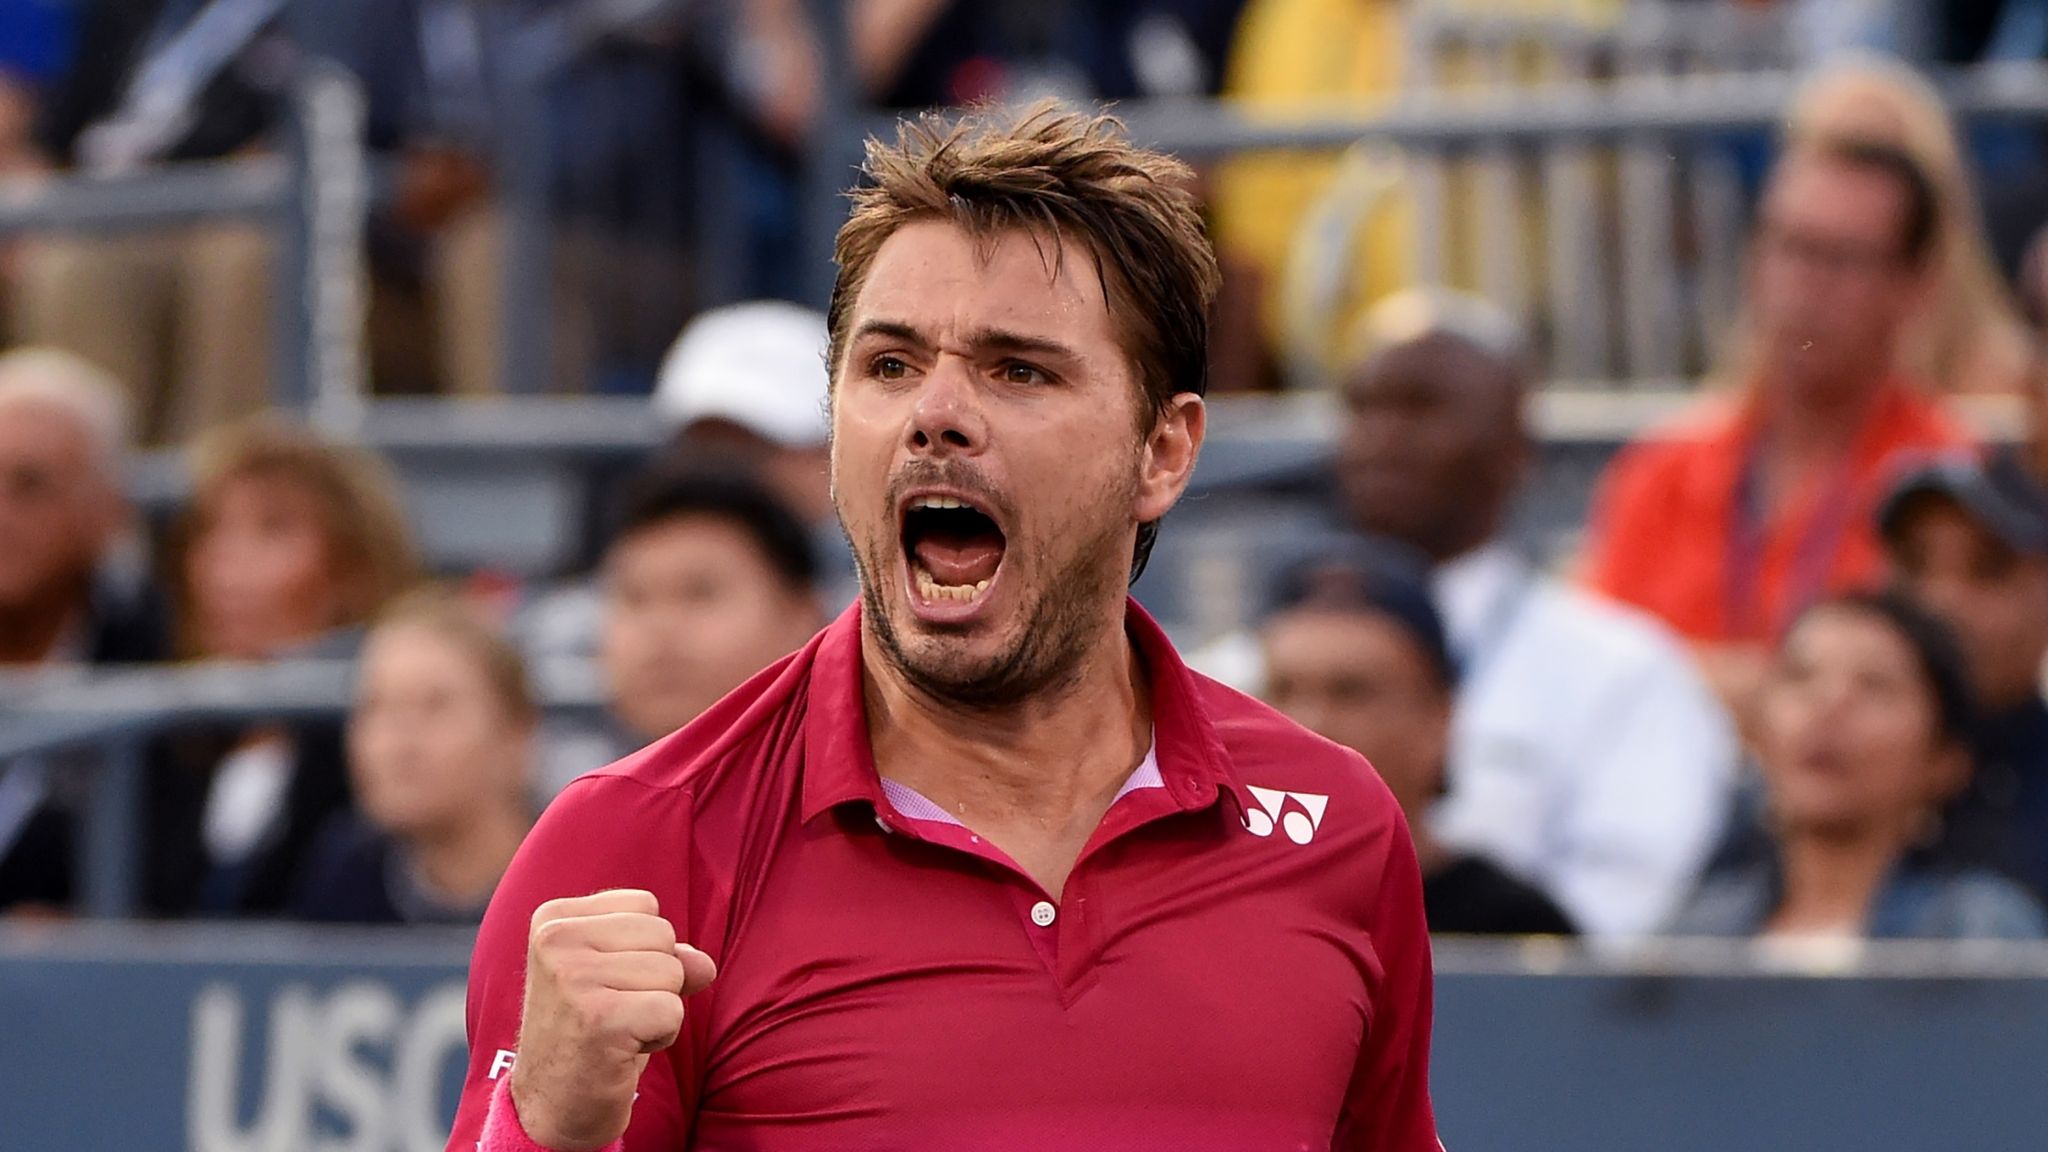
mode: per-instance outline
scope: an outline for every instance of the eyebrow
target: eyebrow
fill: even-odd
[[[981,328],[970,332],[967,337],[968,346],[979,353],[1001,353],[1031,355],[1076,361],[1083,358],[1077,350],[1059,341],[998,328]],[[894,339],[923,348],[929,348],[932,344],[913,326],[905,322],[876,319],[865,321],[857,327],[849,344],[872,336]]]

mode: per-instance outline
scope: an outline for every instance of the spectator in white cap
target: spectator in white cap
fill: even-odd
[[[761,487],[802,523],[815,557],[821,601],[834,612],[857,593],[851,558],[830,501],[825,316],[817,311],[787,302],[762,300],[707,310],[686,325],[663,361],[653,398],[654,412],[673,433],[673,441],[648,472],[677,470],[737,473]],[[629,698],[620,703],[637,718],[595,727],[551,722],[544,730],[540,785],[549,796],[581,772],[600,766],[688,718],[689,706],[636,707]],[[528,609],[515,628],[529,654],[537,658],[564,655],[598,656],[605,647],[615,664],[634,665],[617,643],[600,644],[619,614],[597,585],[587,583],[557,591]],[[680,719],[637,719],[638,714],[678,708]],[[623,538],[609,540],[607,566],[614,568]],[[651,635],[639,635],[640,648],[662,649]],[[679,697],[692,695],[688,686],[677,682],[667,689]],[[654,668],[655,679],[677,679],[672,669]],[[809,623],[796,637],[799,642],[818,622],[801,613]],[[694,654],[700,662],[711,658],[709,651]]]
[[[755,301],[712,309],[690,321],[669,351],[661,368],[654,396],[655,411],[676,430],[678,450],[691,457],[712,456],[755,473],[812,525],[833,522],[828,481],[827,375],[825,365],[827,330],[823,313],[782,301]]]

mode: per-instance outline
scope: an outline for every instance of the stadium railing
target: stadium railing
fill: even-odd
[[[0,238],[61,231],[116,232],[222,219],[266,221],[281,237],[275,281],[285,287],[276,294],[273,386],[279,406],[303,412],[318,426],[338,436],[354,432],[368,388],[360,349],[365,303],[361,250],[373,179],[364,148],[364,101],[360,81],[346,69],[326,59],[311,57],[299,62],[290,93],[279,152],[250,158],[166,164],[122,176],[60,175],[0,178]]]
[[[66,670],[0,677],[0,765],[39,774],[55,771],[80,773],[88,778],[78,862],[82,913],[99,918],[123,918],[136,912],[143,774],[149,770],[145,753],[151,737],[182,725],[342,718],[350,708],[355,667],[349,660],[291,660],[266,663]],[[604,705],[598,675],[587,660],[555,659],[535,663],[536,692],[546,714],[557,717],[600,713]]]

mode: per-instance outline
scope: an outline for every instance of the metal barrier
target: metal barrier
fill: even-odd
[[[1405,6],[1407,74],[1400,98],[1381,112],[1341,100],[1264,108],[1223,101],[1126,102],[1116,110],[1141,142],[1204,161],[1268,150],[1347,152],[1397,171],[1414,205],[1412,265],[1419,284],[1461,282],[1526,320],[1547,352],[1547,376],[1615,388],[1668,387],[1698,375],[1735,314],[1745,195],[1727,137],[1773,133],[1801,79],[1785,6],[1650,0],[1613,5],[1606,19],[1584,14],[1595,6],[1556,4],[1550,14],[1499,11],[1468,2],[1425,1]],[[822,271],[860,136],[892,132],[893,119],[849,104],[827,107],[814,149],[807,224]],[[2048,65],[2001,63],[1962,69],[1938,79],[1956,117],[2048,120]],[[1391,184],[1372,194],[1334,190],[1336,215],[1370,215],[1396,188]],[[1299,383],[1320,384],[1318,356],[1303,348],[1282,348],[1283,358],[1308,364],[1289,373]],[[1452,236],[1470,232],[1476,268],[1453,269]],[[1472,210],[1452,216],[1454,175],[1471,176]],[[1310,244],[1295,257],[1342,262],[1350,246]],[[1304,279],[1328,289],[1346,270],[1319,268]],[[1530,252],[1530,232],[1541,233],[1541,255]],[[1680,230],[1697,238],[1681,255]]]
[[[1586,140],[1552,140],[1536,157],[1518,156],[1506,140],[1484,143],[1466,165],[1475,182],[1475,208],[1465,220],[1479,254],[1473,286],[1547,336],[1551,371],[1564,377],[1638,381],[1677,379],[1704,366],[1686,350],[1708,348],[1732,319],[1742,232],[1740,182],[1730,158],[1694,131],[1681,138],[1661,129],[1636,126],[1601,150]],[[1784,7],[1654,0],[1618,5],[1557,4],[1529,13],[1489,11],[1469,3],[1439,0],[1413,5],[1409,19],[1410,80],[1418,88],[1442,92],[1475,89],[1497,97],[1561,86],[1622,99],[1657,99],[1666,83],[1729,75],[1789,75],[1798,65]],[[1417,267],[1425,284],[1448,282],[1450,164],[1436,151],[1411,154],[1406,165],[1416,196]],[[1694,267],[1679,260],[1675,235],[1681,215],[1698,238]],[[1542,239],[1539,268],[1532,268],[1526,233],[1532,223]]]
[[[2048,948],[1875,946],[1858,966],[1820,975],[1783,970],[1738,947],[1671,944],[1634,956],[1600,959],[1540,941],[1521,946],[1438,941],[1433,1092],[1446,1147],[1462,1152],[1719,1152],[1733,1148],[1819,1152],[1924,1152],[1942,1147],[2009,1151],[2037,1147],[2048,1116],[2038,1077],[2048,1053]],[[9,1149],[187,1149],[191,1152],[297,1152],[315,1147],[370,1152],[440,1152],[465,1074],[464,975],[471,938],[440,929],[344,930],[285,926],[110,926],[0,927],[0,1077],[7,1085],[0,1146]]]
[[[1474,170],[1477,206],[1464,217],[1481,253],[1473,287],[1527,321],[1547,347],[1546,376],[1637,389],[1695,377],[1733,318],[1743,234],[1742,195],[1732,158],[1712,137],[1773,131],[1802,77],[1782,72],[1625,77],[1601,84],[1562,82],[1535,89],[1405,98],[1380,115],[1342,108],[1306,109],[1286,121],[1220,104],[1125,105],[1119,110],[1138,139],[1185,155],[1209,157],[1265,149],[1377,149],[1405,169],[1417,216],[1413,237],[1417,282],[1441,285],[1458,280],[1449,259],[1448,174],[1462,155]],[[1983,65],[1942,78],[1952,109],[1961,117],[2048,119],[2048,66]],[[1682,267],[1674,245],[1682,210],[1700,237],[1695,267]],[[1525,250],[1530,218],[1541,224],[1544,268],[1540,285]],[[1616,185],[1609,196],[1594,177],[1602,146],[1616,149]],[[1540,195],[1525,176],[1531,166],[1541,175]],[[1365,197],[1356,211],[1373,211],[1378,200]],[[1610,198],[1617,224],[1604,226]],[[1289,360],[1305,356],[1300,349],[1282,349]],[[1293,374],[1319,385],[1317,372]],[[1341,261],[1342,250],[1317,254]]]
[[[300,719],[335,719],[346,715],[352,702],[355,663],[345,660],[305,660],[268,663],[123,668],[27,674],[0,680],[0,774],[12,767],[31,769],[77,749],[90,748],[93,754],[65,768],[91,774],[80,845],[81,911],[97,918],[130,916],[136,908],[145,750],[152,735],[181,725],[214,722],[271,722]],[[559,659],[539,661],[532,669],[541,706],[550,715],[596,714],[605,707],[600,677],[587,660]]]
[[[0,237],[33,232],[141,229],[223,219],[264,221],[279,231],[277,281],[288,288],[278,293],[274,318],[276,356],[275,393],[283,406],[305,411],[316,425],[335,435],[353,434],[367,388],[359,349],[365,294],[362,265],[363,228],[371,195],[371,176],[363,150],[364,107],[360,83],[345,69],[317,58],[304,64],[293,86],[282,154],[246,159],[167,165],[126,177],[66,176],[0,179]]]
[[[442,571],[481,567],[545,577],[576,567],[600,478],[629,467],[664,444],[669,434],[638,399],[510,397],[490,402],[446,402],[416,398],[372,400],[362,412],[358,437],[391,460],[405,484],[410,510],[430,563]],[[1340,413],[1325,392],[1278,395],[1222,395],[1210,399],[1209,435],[1189,496],[1175,515],[1176,525],[1199,521],[1216,501],[1246,489],[1301,483],[1325,468]],[[1689,398],[1678,382],[1627,391],[1558,382],[1532,399],[1531,422],[1542,449],[1534,487],[1547,511],[1530,525],[1532,538],[1547,539],[1575,524],[1599,464],[1619,445],[1681,411]],[[186,491],[183,461],[175,452],[145,454],[130,473],[130,493],[145,510],[166,517],[182,503]],[[2024,426],[2020,404],[2012,398],[1970,398],[1956,403],[1958,412],[1987,439],[2008,438]],[[1154,580],[1172,566],[1162,554]]]
[[[545,392],[552,357],[553,243],[552,195],[554,128],[548,97],[553,84],[565,70],[610,38],[628,32],[685,8],[684,0],[581,0],[558,6],[510,33],[500,46],[502,108],[496,163],[504,189],[506,242],[501,277],[503,388],[508,393],[530,395]]]

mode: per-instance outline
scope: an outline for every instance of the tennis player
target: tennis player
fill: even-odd
[[[1182,164],[1129,143],[1114,119],[1040,108],[1012,120],[990,113],[905,126],[894,145],[870,144],[865,181],[836,243],[839,271],[829,311],[833,493],[862,577],[861,601],[811,642],[668,739],[573,784],[550,806],[497,891],[476,948],[469,989],[470,1070],[450,1149],[492,1152],[917,1149],[1437,1150],[1428,1086],[1432,982],[1416,858],[1398,806],[1365,761],[1189,670],[1127,589],[1190,477],[1205,435],[1205,338],[1218,271]]]

